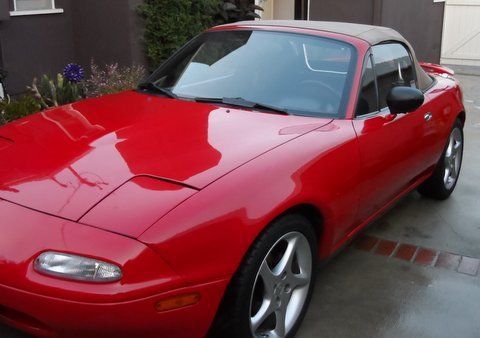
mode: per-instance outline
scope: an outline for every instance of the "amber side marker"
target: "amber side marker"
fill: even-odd
[[[201,297],[199,293],[192,293],[188,294],[170,297],[157,302],[155,307],[158,312],[163,312],[177,309],[185,307],[194,305],[199,303]]]

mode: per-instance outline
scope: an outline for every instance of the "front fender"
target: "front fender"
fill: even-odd
[[[230,276],[235,272],[251,244],[273,219],[295,205],[308,204],[315,206],[321,212],[324,222],[319,254],[324,257],[332,252],[334,245],[344,237],[355,216],[359,195],[357,184],[359,177],[359,152],[355,133],[349,120],[338,120],[306,134],[270,151],[238,168],[205,188],[166,215],[145,232],[138,239],[157,251],[180,275],[193,284]]]

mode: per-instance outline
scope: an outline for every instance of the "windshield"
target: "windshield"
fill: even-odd
[[[356,55],[353,47],[346,43],[331,39],[299,34],[265,31],[221,31],[204,33],[185,46],[153,74],[149,80],[156,86],[168,90],[179,98],[200,99],[210,99],[237,98],[262,105],[275,107],[296,114],[315,116],[343,117],[345,104],[351,82]]]

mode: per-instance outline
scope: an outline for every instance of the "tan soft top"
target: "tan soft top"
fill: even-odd
[[[288,27],[315,30],[328,32],[355,37],[365,41],[372,46],[391,41],[397,41],[404,44],[409,48],[413,58],[416,70],[418,82],[420,89],[425,90],[432,85],[432,80],[419,64],[414,51],[409,42],[399,33],[393,29],[387,27],[359,24],[339,22],[317,21],[291,20],[258,20],[256,21],[245,21],[224,25],[225,27],[232,26],[247,26],[251,27],[260,26],[265,27],[265,26]]]

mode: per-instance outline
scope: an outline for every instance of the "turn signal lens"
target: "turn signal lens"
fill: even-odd
[[[115,282],[121,279],[122,275],[121,269],[115,265],[97,260],[80,256],[73,255],[55,252],[44,252],[35,261],[34,266],[35,270],[41,273],[53,276],[75,280],[97,283]]]
[[[191,293],[193,294],[189,294],[171,297],[157,302],[155,307],[158,312],[168,311],[180,308],[197,304],[200,300],[200,294],[196,293]]]

